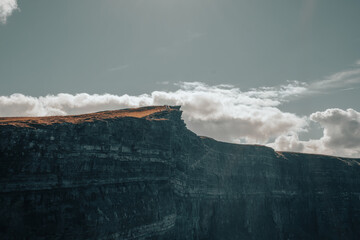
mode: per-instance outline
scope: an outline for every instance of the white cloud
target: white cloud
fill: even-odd
[[[282,135],[276,138],[275,142],[273,143],[268,144],[268,146],[270,146],[277,150],[282,151],[287,151],[302,152],[304,149],[304,144],[300,141],[299,140],[298,135],[295,133],[290,133],[287,135]]]
[[[347,109],[346,111],[341,109],[328,109],[323,112],[318,112],[311,114],[310,118],[311,120],[319,123],[324,129],[324,134],[323,138],[324,144],[328,147],[333,148],[356,149],[360,149],[360,113],[352,109]]]
[[[273,99],[277,99],[280,101],[287,101],[289,97],[293,98],[293,97],[302,95],[308,91],[308,84],[304,83],[305,82],[293,81],[288,81],[288,85],[282,85],[279,87],[264,87],[252,89],[244,94],[252,97],[269,99],[269,98]]]
[[[352,109],[343,110],[341,109],[327,109],[326,111],[313,113],[309,116],[311,120],[319,124],[323,129],[323,136],[318,140],[300,141],[296,133],[292,133],[278,137],[275,142],[268,145],[278,150],[287,151],[296,151],[312,153],[320,153],[334,155],[353,157],[360,157],[360,113]]]
[[[315,139],[317,140],[311,139],[306,141],[300,140],[299,139],[298,134],[294,132],[293,132],[283,135],[282,135],[276,138],[274,142],[266,144],[268,146],[273,148],[278,151],[302,152],[307,153],[323,154],[330,155],[339,155],[348,156],[350,155],[342,154],[338,154],[334,149],[330,149],[326,147],[321,139]]]
[[[11,16],[14,10],[18,9],[17,1],[15,0],[0,0],[0,22],[4,24],[5,24],[7,20],[7,17]]]
[[[82,93],[74,95],[63,93],[41,97],[32,97],[21,94],[15,94],[8,96],[0,96],[0,116],[40,116],[78,114],[100,111],[152,105],[182,105],[183,118],[189,128],[198,134],[229,142],[258,143],[267,145],[281,151],[291,151],[355,157],[360,157],[360,113],[352,109],[345,110],[337,109],[329,109],[323,112],[316,112],[307,117],[302,117],[292,113],[282,111],[277,107],[284,102],[307,91],[307,84],[296,82],[290,82],[286,85],[275,87],[265,87],[243,92],[238,88],[228,85],[209,86],[199,82],[187,82],[178,84],[179,89],[175,91],[155,91],[150,94],[143,94],[138,96],[103,94],[103,95]],[[319,139],[313,139],[306,141],[300,140],[298,136],[302,131],[307,131],[309,120],[318,123],[323,129],[323,136]]]
[[[317,92],[322,90],[333,89],[341,88],[355,85],[356,84],[360,83],[360,60],[358,61],[357,61],[354,68],[342,71],[336,73],[326,77],[322,80],[316,81],[308,85],[309,90]]]
[[[322,93],[328,93],[329,90],[334,91],[340,91],[351,90],[359,88],[360,80],[360,60],[357,60],[351,69],[344,70],[325,77],[323,79],[310,82],[291,81],[286,85],[281,86],[281,88],[266,87],[255,89],[255,93],[259,98],[266,93],[265,97],[269,96],[274,97],[275,95],[283,101],[292,100],[295,96],[302,97]],[[252,94],[252,91],[249,91],[249,94]]]
[[[189,128],[199,134],[209,136],[221,140],[235,142],[240,142],[240,139],[249,143],[266,143],[271,138],[293,131],[298,132],[303,130],[307,124],[307,119],[291,113],[283,112],[276,107],[281,103],[276,99],[278,96],[277,91],[290,93],[297,92],[297,86],[288,85],[269,89],[251,90],[251,92],[243,92],[239,89],[228,85],[209,86],[198,82],[180,83],[178,91],[155,91],[150,94],[145,94],[137,96],[122,95],[122,96],[107,94],[100,95],[83,93],[74,95],[62,93],[57,95],[48,95],[44,97],[33,97],[16,94],[0,97],[0,116],[38,116],[55,115],[78,114],[99,111],[109,109],[116,109],[152,105],[182,105],[183,117]]]

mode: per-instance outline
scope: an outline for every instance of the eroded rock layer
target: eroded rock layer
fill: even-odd
[[[220,239],[360,239],[360,160],[318,155],[291,153],[279,153],[263,146],[229,144],[197,136],[185,127],[179,108],[163,106],[104,112],[77,116],[33,118],[0,118],[0,239]]]

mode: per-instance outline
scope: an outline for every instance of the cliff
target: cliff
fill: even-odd
[[[198,136],[187,129],[181,118],[179,107],[162,106],[104,112],[75,116],[28,118],[0,118],[0,239],[210,239],[360,239],[360,159],[349,159],[329,156],[282,152],[276,152],[270,148],[262,146],[229,144]]]

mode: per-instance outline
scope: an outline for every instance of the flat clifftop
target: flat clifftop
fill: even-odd
[[[48,125],[64,123],[68,123],[77,124],[87,122],[91,122],[104,120],[111,119],[128,117],[139,118],[146,118],[150,120],[166,120],[166,114],[175,111],[180,111],[180,106],[150,106],[148,107],[144,107],[127,109],[119,110],[105,111],[93,113],[79,115],[57,116],[35,117],[0,117],[0,125],[8,125],[20,127],[30,127],[34,125]]]

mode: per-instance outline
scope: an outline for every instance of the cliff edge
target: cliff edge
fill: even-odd
[[[283,152],[276,152],[267,146],[241,145],[219,142],[209,138],[200,137],[187,129],[181,117],[180,107],[158,106],[95,113],[75,116],[0,118],[0,239],[204,239],[360,239],[360,159],[353,159],[328,156]]]

